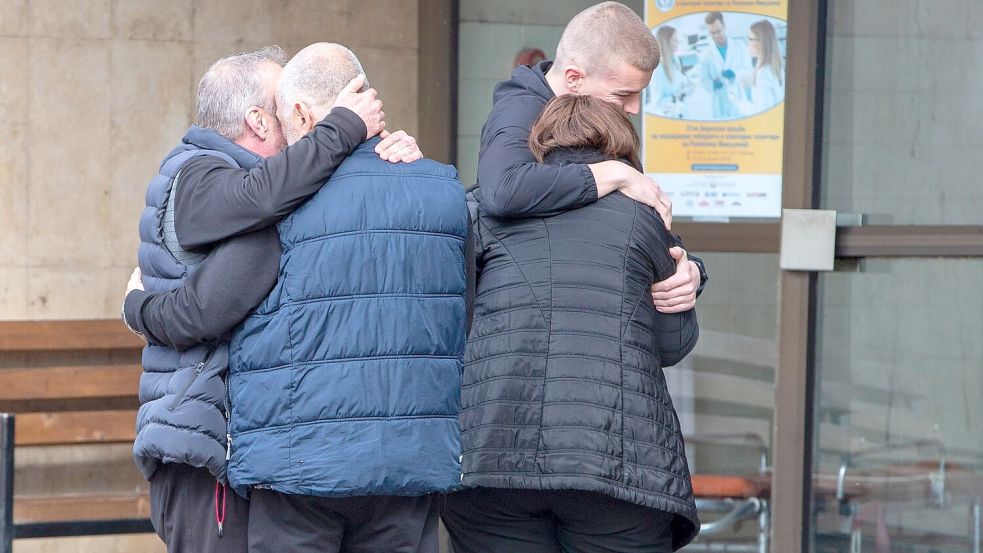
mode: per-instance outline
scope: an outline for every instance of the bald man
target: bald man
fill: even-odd
[[[240,491],[252,489],[248,528],[250,553],[329,553],[437,553],[437,516],[435,495],[460,485],[460,435],[458,420],[462,358],[467,331],[467,275],[465,259],[469,228],[463,189],[453,168],[428,160],[397,164],[382,161],[374,151],[380,139],[371,139],[358,146],[330,177],[320,191],[279,225],[282,257],[276,286],[234,334],[230,345],[231,451],[228,472],[230,484]],[[363,71],[354,53],[340,45],[323,43],[304,48],[284,67],[277,89],[278,116],[288,144],[296,143],[326,116],[345,84]]]

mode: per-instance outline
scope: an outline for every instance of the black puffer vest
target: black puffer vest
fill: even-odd
[[[461,414],[464,485],[519,489],[573,489],[597,492],[677,515],[673,529],[676,550],[692,540],[699,527],[681,432],[662,369],[680,361],[694,346],[699,336],[695,313],[661,314],[654,309],[649,287],[675,273],[675,265],[667,250],[674,242],[656,212],[616,192],[589,206],[547,218],[512,220],[490,217],[478,207],[475,231],[479,275],[473,324],[465,359]],[[546,161],[591,163],[602,159],[596,153],[567,151],[556,154]]]

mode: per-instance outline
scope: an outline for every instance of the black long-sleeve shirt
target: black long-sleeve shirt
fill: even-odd
[[[338,166],[366,136],[366,126],[354,112],[337,107],[307,135],[277,155],[266,159],[252,170],[236,168],[213,156],[196,156],[182,168],[175,198],[175,231],[182,248],[197,251],[214,245],[194,274],[175,290],[153,294],[137,290],[127,295],[124,305],[124,318],[128,325],[145,336],[150,342],[183,349],[224,336],[264,299],[276,281],[281,253],[278,233],[273,225],[318,191]]]

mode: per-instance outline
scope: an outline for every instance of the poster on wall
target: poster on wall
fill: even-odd
[[[645,171],[672,197],[674,215],[698,219],[771,218],[781,217],[787,27],[787,0],[646,0],[645,19],[659,43],[662,57],[643,99],[643,143]]]

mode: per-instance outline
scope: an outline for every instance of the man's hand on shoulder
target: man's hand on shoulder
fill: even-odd
[[[676,273],[667,279],[652,285],[651,290],[654,304],[657,310],[662,313],[678,313],[687,311],[695,307],[697,293],[700,283],[700,272],[695,263],[689,260],[686,251],[680,247],[674,247],[669,249],[670,254],[676,262]]]
[[[653,179],[631,168],[630,178],[620,190],[625,195],[637,201],[645,204],[655,209],[664,221],[667,230],[671,230],[672,218],[672,204],[669,197]]]
[[[379,155],[381,159],[394,163],[410,163],[424,157],[414,137],[410,136],[405,131],[401,130],[392,133],[384,130],[380,133],[381,141],[375,146],[375,152]]]
[[[671,230],[672,216],[672,206],[671,201],[658,184],[649,177],[620,161],[610,160],[589,165],[594,175],[599,198],[618,190],[630,198],[653,208],[659,213],[663,220],[667,229]]]
[[[382,132],[385,126],[385,115],[382,110],[383,104],[377,97],[377,92],[373,87],[361,92],[366,80],[365,75],[359,75],[348,84],[339,94],[333,107],[343,107],[350,110],[363,120],[367,130],[366,140]]]

